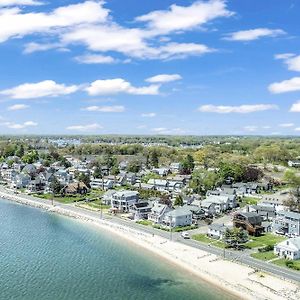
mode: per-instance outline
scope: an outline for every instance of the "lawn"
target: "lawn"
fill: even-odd
[[[269,252],[263,252],[253,253],[252,252],[251,257],[261,260],[266,261],[273,259],[277,257],[273,252],[274,251],[267,251]]]
[[[63,196],[65,197],[58,196],[54,196],[54,200],[60,202],[60,203],[64,203],[66,204],[75,202],[80,201],[85,199],[86,195],[77,195],[73,196]],[[34,196],[39,198],[44,199],[52,200],[52,196],[53,197],[51,194],[34,194]]]
[[[210,238],[205,234],[195,234],[197,235],[193,235],[192,238],[193,239],[200,242],[208,244],[211,244],[215,246],[220,248],[224,248],[225,246],[223,242],[222,241]]]
[[[290,260],[282,259],[284,258],[272,261],[272,263],[282,267],[288,268],[289,267],[285,264]],[[298,267],[298,271],[300,271],[300,260],[292,260],[294,261],[289,261],[293,264],[294,268],[290,268],[296,270]]]
[[[249,248],[255,248],[269,246],[273,246],[278,243],[286,239],[286,237],[280,236],[271,233],[267,233],[263,235],[258,237],[250,236],[249,239],[250,239],[249,242],[248,242],[244,245]]]
[[[258,198],[250,197],[243,197],[241,201],[240,203],[239,201],[240,207],[245,207],[247,205],[257,205],[259,199]]]
[[[136,222],[136,223],[146,226],[152,226],[152,222],[148,220],[140,220]]]

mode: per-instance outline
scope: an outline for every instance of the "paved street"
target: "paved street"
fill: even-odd
[[[230,260],[242,263],[256,269],[270,273],[281,277],[300,282],[300,272],[295,271],[283,268],[273,264],[255,259],[249,256],[249,251],[241,251],[225,250],[196,241],[189,239],[183,239],[179,233],[173,233],[138,224],[133,221],[122,219],[118,217],[112,216],[103,215],[103,218],[128,227],[142,231],[148,233],[158,235],[162,237],[176,241],[189,246],[194,247],[199,249],[219,256],[224,257]],[[65,208],[78,213],[83,211],[88,216],[95,218],[100,218],[102,213],[77,207],[73,204],[65,204],[54,202],[55,206]],[[25,198],[40,202],[41,204],[47,202],[51,204],[50,200],[39,199],[26,195],[25,196],[21,195]],[[224,223],[231,216],[224,216],[222,220],[222,217],[218,222]]]

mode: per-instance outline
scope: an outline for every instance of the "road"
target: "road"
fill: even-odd
[[[202,250],[225,258],[234,261],[247,265],[255,269],[270,273],[277,276],[298,282],[300,283],[300,272],[288,269],[263,261],[252,258],[247,251],[236,251],[225,249],[227,250],[222,249],[190,239],[183,239],[179,233],[170,232],[157,229],[139,224],[133,221],[127,220],[114,216],[109,216],[103,215],[103,218],[118,224],[142,231],[151,234],[158,235],[164,238],[171,239],[177,242]],[[101,212],[91,211],[87,209],[80,208],[73,204],[64,204],[54,201],[54,205],[67,209],[76,213],[82,213],[84,210],[84,214],[93,218],[101,218]],[[22,197],[38,202],[42,204],[47,202],[51,205],[51,200],[39,199],[26,195],[22,195]],[[9,191],[5,190],[6,194]]]

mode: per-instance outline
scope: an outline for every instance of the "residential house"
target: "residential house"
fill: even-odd
[[[175,162],[170,164],[170,169],[171,173],[176,174],[180,173],[180,172],[182,168],[182,164],[178,162]]]
[[[115,181],[102,178],[103,179],[98,178],[94,178],[90,181],[90,185],[92,189],[97,189],[108,190],[113,188],[114,186],[114,182]]]
[[[252,212],[239,212],[235,214],[234,213],[233,221],[233,225],[237,228],[241,228],[245,230],[251,235],[258,236],[262,234],[264,230],[263,226],[262,225],[262,217],[256,213]]]
[[[112,195],[117,192],[114,190],[109,190],[103,194],[102,199],[102,203],[106,205],[111,205],[112,199]]]
[[[152,172],[157,174],[161,176],[166,176],[168,175],[170,171],[169,168],[154,168],[152,171]]]
[[[74,182],[69,184],[62,189],[62,192],[66,194],[86,194],[88,191],[88,187],[82,182]]]
[[[164,215],[163,222],[165,225],[173,227],[177,227],[180,226],[180,227],[184,226],[188,226],[192,225],[193,220],[192,219],[192,212],[188,209],[185,207],[180,207],[168,212]]]
[[[212,224],[208,226],[208,230],[207,235],[212,238],[217,239],[218,239],[222,240],[228,228],[228,227],[223,224]]]
[[[288,162],[288,166],[291,167],[299,168],[300,166],[300,160],[289,160]]]
[[[228,196],[219,196],[211,195],[206,198],[206,199],[202,201],[201,206],[201,207],[206,206],[210,203],[214,204],[215,213],[219,214],[229,209],[230,207],[230,201]]]
[[[149,220],[157,224],[162,224],[165,214],[172,210],[171,209],[168,205],[167,207],[167,205],[156,202],[153,206],[151,210],[151,212],[148,217]]]
[[[266,205],[261,204],[257,205],[252,205],[248,207],[248,211],[251,212],[255,212],[262,217],[263,220],[272,220],[276,215],[276,211],[275,207],[271,205]]]
[[[136,203],[139,202],[139,193],[135,191],[127,191],[123,190],[125,191],[119,191],[112,194],[112,198],[111,203],[112,209],[114,209],[118,211],[119,212],[129,212],[129,208]]]
[[[276,233],[283,234],[291,236],[300,236],[300,213],[295,212],[283,211],[278,211],[276,217],[273,221],[273,229]]]
[[[151,213],[152,205],[147,201],[141,201],[136,203],[135,203],[130,207],[130,211],[131,213],[132,211],[134,220],[147,219],[148,219],[148,215]]]
[[[274,254],[279,256],[279,257],[287,259],[294,260],[300,259],[300,237],[296,237],[298,238],[292,238],[279,243],[274,247]]]
[[[164,179],[149,179],[148,184],[153,185],[154,185],[156,190],[161,191],[167,191],[168,189],[168,181]]]

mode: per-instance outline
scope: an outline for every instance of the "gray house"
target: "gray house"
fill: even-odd
[[[163,221],[167,226],[175,227],[182,226],[188,226],[192,225],[192,213],[191,211],[184,207],[180,207],[165,214]]]
[[[293,236],[300,236],[300,213],[284,211],[279,211],[281,212],[278,212],[276,217],[273,221],[273,230],[277,233],[281,234],[285,234]]]
[[[120,212],[129,212],[129,209],[131,206],[139,201],[139,193],[135,191],[119,191],[113,194],[112,193],[112,198],[111,203],[112,209],[115,209],[119,211]]]

